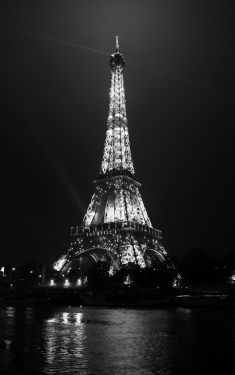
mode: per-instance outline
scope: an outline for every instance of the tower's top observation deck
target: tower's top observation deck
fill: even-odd
[[[125,65],[125,61],[122,54],[119,51],[119,47],[118,36],[116,36],[116,52],[110,56],[110,65],[112,70],[118,69],[119,68],[121,72],[124,69]]]

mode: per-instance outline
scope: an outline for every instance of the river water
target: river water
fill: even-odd
[[[235,374],[235,311],[231,310],[198,308],[194,309],[179,308],[171,309],[120,309],[69,307],[48,307],[44,306],[32,307],[12,307],[0,306],[0,372],[7,375],[14,374],[60,374],[97,375],[148,374],[171,375],[218,373],[225,374]]]

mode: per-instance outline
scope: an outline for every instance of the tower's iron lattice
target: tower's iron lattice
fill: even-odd
[[[109,109],[103,157],[99,175],[95,182],[95,190],[81,226],[71,228],[72,241],[69,250],[59,260],[54,263],[54,267],[57,271],[61,271],[65,274],[71,270],[78,271],[89,257],[94,262],[108,262],[110,276],[123,267],[133,264],[137,265],[141,268],[150,267],[161,267],[172,268],[172,263],[160,241],[162,237],[161,231],[153,228],[144,205],[139,189],[141,185],[135,179],[135,173],[131,153],[127,123],[126,107],[123,72],[125,65],[125,60],[119,50],[118,39],[116,39],[116,52],[110,56],[111,76],[111,84],[109,100]]]

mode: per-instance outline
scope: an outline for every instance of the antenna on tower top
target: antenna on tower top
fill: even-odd
[[[116,39],[116,52],[119,52],[119,39],[118,41],[119,36],[117,34]]]

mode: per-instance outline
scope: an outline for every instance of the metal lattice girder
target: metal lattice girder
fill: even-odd
[[[143,202],[138,185],[131,177],[124,175],[120,175],[115,177],[111,176],[107,176],[101,181],[98,180],[94,182],[97,184],[95,192],[92,198],[83,222],[85,226],[96,224],[100,224],[112,222],[117,222],[132,221],[152,228],[152,226]]]
[[[102,261],[107,261],[109,265],[113,267],[113,271],[116,271],[122,267],[132,263],[137,265],[141,268],[145,268],[149,263],[149,256],[153,260],[155,265],[158,264],[160,265],[165,264],[167,268],[172,266],[170,261],[168,255],[159,241],[148,235],[143,232],[128,232],[123,228],[122,230],[105,235],[100,231],[96,231],[96,235],[91,237],[86,237],[85,232],[84,232],[82,237],[78,237],[73,244],[72,250],[70,250],[71,256],[67,257],[66,264],[61,269],[65,273],[72,269],[76,270],[77,264],[77,260],[81,257],[91,257],[95,262]]]
[[[110,99],[109,106],[109,111],[107,123],[107,130],[103,158],[101,166],[101,173],[104,174],[113,170],[126,170],[133,174],[134,174],[134,168],[131,153],[127,124],[126,109],[125,98],[124,81],[122,69],[118,66],[112,70],[111,77]]]

